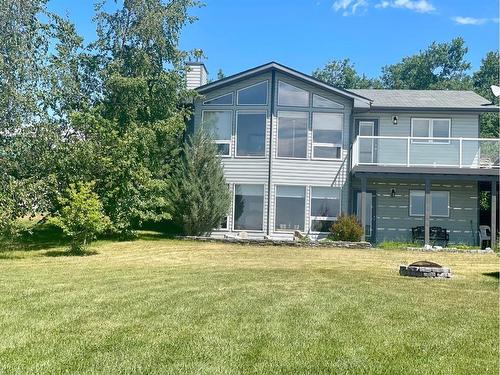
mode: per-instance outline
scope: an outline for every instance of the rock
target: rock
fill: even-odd
[[[239,233],[239,238],[242,239],[248,239],[248,233],[244,231],[243,231]]]

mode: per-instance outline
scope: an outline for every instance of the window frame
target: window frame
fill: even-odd
[[[431,210],[430,217],[445,218],[449,218],[450,216],[450,206],[451,194],[449,190],[434,190],[430,192],[431,206]],[[409,212],[409,216],[412,217],[424,217],[425,215],[425,190],[415,189],[411,189],[408,196],[409,198],[409,206],[408,204]],[[443,192],[447,193],[447,215],[436,215],[432,213],[432,193],[435,192]],[[412,193],[415,192],[419,192],[423,193],[424,199],[424,210],[423,214],[416,214],[412,213]]]
[[[301,229],[279,229],[276,227],[277,223],[277,211],[278,213],[277,207],[278,199],[277,191],[278,186],[300,187],[304,189],[304,209],[303,228],[302,232],[306,231],[307,199],[307,186],[299,184],[275,184],[274,187],[274,232],[285,233],[293,233],[296,231]]]
[[[239,106],[250,106],[248,107],[268,106],[269,104],[269,81],[270,80],[266,79],[255,83],[248,86],[246,86],[236,90],[236,105]],[[265,83],[266,83],[266,100],[264,104],[244,104],[240,103],[239,96],[240,91],[259,85]]]
[[[339,216],[342,214],[342,188],[338,187],[326,186],[321,186],[316,185],[310,186],[309,207],[310,207],[309,214],[309,232],[312,234],[322,234],[330,232],[312,231],[312,224],[313,220],[316,221],[337,221]],[[338,197],[339,204],[339,208],[340,208],[338,216],[334,217],[330,216],[313,216],[312,214],[313,188],[328,188],[337,189],[339,192],[339,199]],[[335,200],[331,198],[327,198],[327,199]]]
[[[337,161],[343,160],[343,155],[344,151],[343,147],[344,137],[344,122],[345,116],[343,112],[329,112],[325,111],[323,112],[311,111],[311,127],[310,125],[311,133],[311,159],[314,160]],[[333,158],[315,157],[314,152],[315,146],[322,147],[327,147],[334,148],[339,147],[332,143],[326,143],[314,142],[314,113],[337,115],[341,117],[341,129],[340,152],[340,158]]]
[[[330,99],[316,93],[312,92],[312,97],[311,108],[317,109],[328,110],[344,110],[345,108],[346,107],[342,104]],[[335,106],[331,107],[326,107],[316,106],[314,103],[314,97],[318,97],[324,100],[334,103]]]
[[[214,231],[219,232],[226,232],[231,231],[230,224],[231,209],[227,212],[226,219],[226,228],[223,228],[220,226],[214,229]],[[235,195],[233,193],[233,190],[231,184],[227,184],[228,188],[229,191],[231,195]]]
[[[235,110],[235,116],[234,139],[234,154],[235,158],[258,159],[266,159],[268,154],[267,146],[268,142],[268,111],[263,109],[256,109],[252,110],[248,109]],[[264,144],[264,155],[238,155],[238,117],[239,113],[258,114],[265,114],[265,123]]]
[[[303,88],[291,83],[281,79],[277,80],[276,90],[277,102],[277,106],[288,108],[312,108],[312,98],[311,91]],[[280,101],[280,94],[279,96],[280,90],[280,83],[283,83],[299,89],[302,90],[308,94],[308,96],[307,105],[291,105],[281,104]]]
[[[302,160],[309,160],[308,150],[309,144],[309,131],[311,124],[311,120],[310,111],[298,110],[277,110],[276,113],[276,144],[275,159]],[[287,112],[292,113],[294,112],[299,113],[306,114],[307,123],[306,126],[306,153],[305,157],[297,157],[283,156],[279,156],[279,126],[280,120],[279,112]],[[286,186],[291,186],[290,184]],[[330,160],[332,159],[327,159]]]
[[[433,139],[427,140],[419,140],[411,139],[411,144],[450,144],[451,132],[451,122],[452,124],[451,118],[442,118],[412,117],[411,120],[410,137],[413,138],[414,128],[414,120],[425,120],[429,121],[428,136],[429,138],[433,138],[434,126],[434,121],[444,121],[444,120],[448,121],[448,136],[446,141],[437,141]]]
[[[206,100],[202,103],[202,105],[207,106],[233,106],[234,104],[234,92],[233,91],[223,94],[217,96]],[[211,103],[207,103],[210,101],[212,101],[220,98],[225,96],[227,95],[231,95],[231,103],[229,104]]]
[[[266,217],[266,184],[252,183],[233,183],[232,202],[232,216],[231,229],[228,225],[228,230],[235,232],[263,233],[265,231],[266,223],[265,221]],[[262,186],[263,190],[262,201],[262,230],[248,229],[235,229],[235,219],[236,215],[235,214],[236,206],[235,201],[237,186],[244,186],[242,185],[258,186]]]
[[[217,139],[212,141],[217,145],[222,144],[227,144],[229,147],[229,154],[218,154],[219,157],[227,158],[231,158],[232,156],[232,140],[234,135],[233,130],[234,114],[232,109],[209,109],[205,110],[206,109],[202,110],[201,123],[203,127],[205,112],[230,112],[231,118],[231,122],[230,126],[231,130],[231,135],[229,139],[227,140],[221,140]]]

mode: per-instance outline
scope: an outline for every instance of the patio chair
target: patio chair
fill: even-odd
[[[480,225],[479,228],[479,237],[481,250],[483,247],[483,241],[487,241],[487,243],[491,241],[491,230],[489,226],[485,225]]]

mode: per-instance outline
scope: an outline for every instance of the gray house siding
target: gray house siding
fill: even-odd
[[[411,227],[424,226],[424,217],[410,216],[409,212],[410,190],[424,190],[424,181],[410,180],[406,181],[401,179],[389,180],[375,179],[367,182],[367,190],[376,190],[376,234],[377,242],[390,241],[411,241]],[[477,182],[473,181],[438,181],[432,182],[431,191],[450,191],[449,217],[431,217],[429,226],[439,226],[449,230],[450,238],[450,243],[463,243],[473,245],[477,244],[478,216],[478,191]],[[353,182],[353,189],[360,189],[360,180],[355,178]],[[391,196],[391,189],[395,189],[395,197]]]

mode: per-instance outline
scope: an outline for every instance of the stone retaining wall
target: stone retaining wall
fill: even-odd
[[[490,249],[491,250],[469,249],[445,248],[436,249],[434,248],[426,249],[428,248],[418,247],[407,247],[406,250],[411,251],[432,252],[439,252],[460,253],[470,253],[489,254],[494,253],[494,251]]]
[[[265,246],[288,246],[295,247],[326,248],[338,248],[361,249],[373,248],[369,242],[358,242],[336,241],[293,241],[285,240],[263,239],[251,239],[229,238],[219,238],[195,236],[177,236],[176,239],[199,241],[217,243],[226,243],[246,245]]]
[[[443,278],[451,278],[452,276],[451,269],[444,267],[426,267],[412,266],[400,265],[400,269],[399,271],[400,275],[405,276],[420,277]]]

